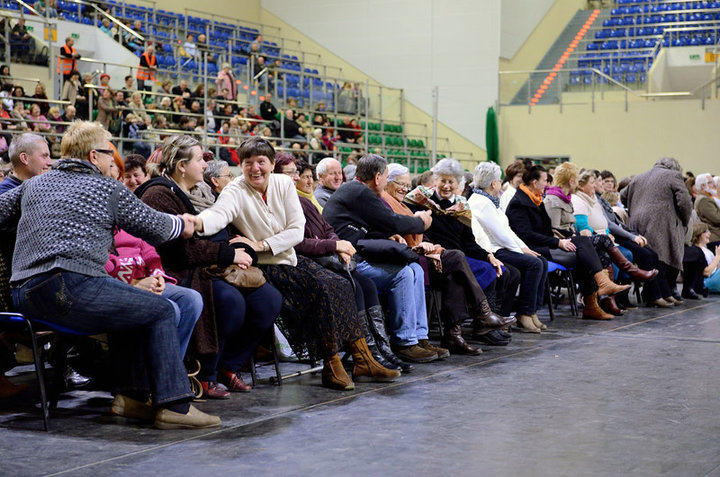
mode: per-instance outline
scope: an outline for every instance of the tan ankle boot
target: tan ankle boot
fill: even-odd
[[[360,338],[349,345],[353,356],[354,365],[353,372],[353,379],[358,382],[393,382],[401,375],[400,371],[387,369],[381,365],[375,360],[370,351],[364,338]]]
[[[611,320],[614,316],[611,314],[604,312],[599,305],[597,299],[597,293],[593,293],[584,297],[583,298],[584,303],[583,314],[583,318],[587,319],[604,320]]]
[[[531,315],[533,323],[535,327],[540,329],[541,330],[547,330],[547,326],[539,320],[537,313]]]
[[[602,270],[595,274],[594,278],[598,288],[597,294],[601,296],[604,295],[613,295],[625,290],[629,289],[631,285],[619,285],[610,280],[607,270]]]
[[[516,315],[518,325],[523,331],[531,333],[540,333],[541,329],[535,326],[533,319],[531,315]]]
[[[355,387],[353,382],[347,374],[337,353],[329,358],[324,359],[324,363],[322,373],[322,384],[326,387],[339,390],[354,390]]]

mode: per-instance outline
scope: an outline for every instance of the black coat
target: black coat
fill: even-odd
[[[358,240],[366,238],[387,238],[396,234],[402,235],[423,233],[425,223],[419,218],[396,214],[384,204],[381,200],[369,187],[358,181],[351,181],[341,185],[331,196],[323,208],[323,218],[330,224],[341,239],[347,240],[356,245]]]
[[[471,227],[467,226],[454,217],[447,215],[443,215],[433,212],[432,217],[432,223],[429,229],[425,232],[425,236],[429,242],[439,245],[449,250],[457,249],[463,251],[467,257],[473,258],[479,260],[486,261],[489,253],[477,244]],[[436,194],[431,198],[443,209],[447,209],[454,204],[448,200],[443,200]],[[425,208],[409,204],[405,204],[414,212],[420,210],[426,210]]]
[[[507,207],[506,214],[508,216],[510,227],[527,246],[547,258],[550,258],[550,249],[558,248],[559,239],[554,236],[552,229],[551,221],[542,202],[538,207],[525,192],[519,188]]]

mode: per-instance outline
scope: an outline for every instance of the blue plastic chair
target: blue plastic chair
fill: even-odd
[[[568,292],[568,298],[571,310],[571,313],[574,317],[579,315],[576,301],[575,284],[571,269],[569,269],[555,262],[548,260],[548,279],[546,283],[546,296],[548,300],[548,307],[551,321],[554,321],[554,313],[552,297],[552,290],[551,290],[549,277],[551,273],[556,273],[565,285]]]

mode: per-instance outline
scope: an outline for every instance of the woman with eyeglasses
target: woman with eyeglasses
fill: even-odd
[[[202,384],[204,398],[228,400],[230,392],[247,392],[253,388],[244,382],[240,374],[241,368],[273,325],[279,313],[282,300],[280,293],[269,282],[252,291],[240,291],[224,281],[207,275],[204,268],[214,265],[224,269],[234,263],[243,270],[257,262],[257,257],[252,248],[237,240],[230,240],[226,227],[219,227],[212,236],[176,240],[157,248],[167,273],[182,285],[198,291],[203,297],[204,306],[194,332],[189,352],[200,360],[201,368],[197,377]],[[206,167],[200,142],[188,135],[168,137],[163,143],[161,165],[162,175],[142,184],[135,192],[144,202],[157,210],[177,214],[196,214],[213,205],[216,199],[203,181]],[[194,189],[200,186],[206,186],[206,194],[195,194]]]
[[[403,237],[408,245],[424,257],[423,266],[432,288],[442,291],[442,302],[444,329],[442,345],[454,354],[480,355],[482,350],[467,343],[462,335],[462,322],[468,318],[474,318],[473,331],[473,338],[489,345],[502,346],[509,344],[510,335],[499,329],[510,324],[505,321],[494,319],[484,292],[469,265],[463,252],[457,249],[446,249],[436,243],[432,243],[421,234],[408,234]],[[399,214],[411,216],[413,212],[403,202],[411,186],[409,171],[405,166],[390,163],[388,167],[388,182],[381,198],[393,211]],[[473,316],[467,313],[469,309]]]
[[[322,384],[327,387],[340,390],[352,390],[356,386],[345,371],[337,353],[348,344],[354,360],[353,378],[358,381],[394,381],[400,375],[399,371],[387,369],[377,362],[368,348],[363,331],[363,323],[354,302],[346,299],[353,294],[349,280],[338,280],[336,275],[306,257],[296,255],[294,247],[303,241],[305,218],[292,179],[282,174],[273,174],[275,163],[275,150],[267,140],[256,136],[245,140],[239,149],[243,177],[232,181],[221,193],[214,206],[200,213],[195,219],[199,234],[211,235],[231,224],[246,238],[240,239],[252,247],[267,278],[284,296],[282,319],[285,326],[289,329],[291,341],[305,344],[313,357],[323,358]]]
[[[274,171],[289,176],[295,184],[305,219],[304,240],[294,247],[297,253],[310,258],[337,255],[340,263],[349,264],[355,254],[355,250],[351,243],[340,239],[321,214],[322,208],[313,195],[314,167],[305,161],[297,160],[289,153],[282,152],[277,154]],[[384,314],[378,298],[378,291],[373,281],[353,269],[349,272],[354,283],[355,299],[360,316],[367,325],[365,336],[368,346],[376,360],[388,369],[399,369],[408,373],[413,367],[403,362],[392,352],[384,324]],[[350,278],[343,274],[342,278]]]

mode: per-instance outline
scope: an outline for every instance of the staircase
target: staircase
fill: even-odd
[[[557,64],[561,57],[580,30],[592,14],[592,10],[578,10],[543,58],[537,65],[536,70],[550,70]],[[511,102],[512,105],[525,105],[529,103],[528,92],[530,90],[530,98],[540,88],[548,75],[548,73],[536,73],[531,75],[528,80],[518,92]],[[558,78],[554,79],[537,104],[555,104],[559,102],[558,86],[557,84]],[[589,36],[590,32],[585,35],[585,39]],[[530,84],[528,90],[528,81]]]

